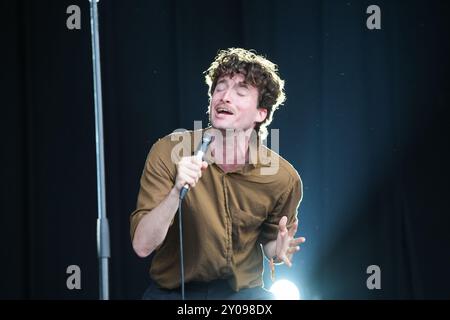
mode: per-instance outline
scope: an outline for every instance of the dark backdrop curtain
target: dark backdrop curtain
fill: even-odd
[[[193,120],[201,120],[207,125],[207,90],[202,74],[220,48],[237,47],[253,48],[278,64],[286,83],[288,101],[276,113],[271,128],[280,128],[280,153],[297,168],[304,182],[304,197],[301,205],[299,234],[305,235],[309,241],[296,256],[293,269],[278,267],[277,277],[290,279],[298,285],[303,296],[310,299],[449,298],[450,244],[448,198],[449,128],[449,34],[446,20],[450,5],[445,1],[291,1],[232,0],[226,1],[99,1],[103,86],[107,197],[107,211],[111,228],[112,257],[110,261],[111,297],[115,299],[138,299],[147,285],[149,260],[135,257],[130,244],[128,218],[135,205],[140,177],[147,152],[155,140],[179,128],[193,129]],[[2,0],[0,9],[1,51],[1,175],[2,181],[0,223],[0,298],[33,298],[94,299],[98,297],[98,267],[96,255],[96,226],[97,208],[93,92],[88,1],[22,1]],[[366,8],[372,3],[381,7],[382,30],[366,29]],[[66,8],[74,3],[81,7],[81,30],[68,30]],[[373,263],[381,268],[381,290],[368,290],[366,268]],[[81,267],[81,290],[68,290],[66,268],[74,264]],[[266,271],[265,281],[271,285]]]

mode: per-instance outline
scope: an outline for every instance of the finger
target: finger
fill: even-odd
[[[198,160],[195,156],[191,156],[189,157],[183,157],[180,159],[180,163],[183,164],[187,164],[196,165],[200,166],[202,161]]]
[[[289,267],[293,266],[292,265],[292,264],[288,257],[285,255],[282,259],[285,264]]]
[[[207,169],[208,165],[209,164],[205,161],[202,162],[201,170],[203,170]]]
[[[294,253],[289,253],[286,255],[289,260],[291,263],[292,265],[292,258]]]
[[[190,176],[183,173],[180,173],[180,177],[181,183],[182,185],[189,184],[191,187],[195,182],[195,180],[191,177]]]
[[[182,167],[189,168],[190,170],[199,171],[201,170],[201,165],[199,165],[192,163],[186,163],[182,165],[184,166]]]
[[[285,233],[281,235],[281,241],[279,249],[280,256],[283,256],[288,250],[290,246],[290,242],[287,233]]]
[[[298,251],[300,251],[301,248],[298,246],[294,247],[290,247],[287,252],[288,254],[292,254]]]
[[[288,233],[290,237],[294,237],[295,233],[296,233],[298,226],[298,221],[296,221],[289,231]]]
[[[307,240],[303,237],[298,237],[300,238],[296,238],[292,240],[291,239],[290,245],[293,246],[300,244],[305,242]]]
[[[200,160],[196,157],[195,156],[191,157],[191,163],[195,164],[196,166],[201,167],[202,163],[202,160]]]
[[[201,164],[200,163],[196,163],[195,157],[184,157],[180,160],[179,164],[185,166],[189,166],[200,167]]]
[[[279,224],[279,229],[281,232],[285,232],[287,230],[286,227],[287,218],[288,217],[284,216],[280,219]]]
[[[192,165],[187,164],[189,165],[185,165],[179,168],[180,171],[184,171],[191,172],[197,174],[199,171],[199,169],[191,164]]]
[[[282,258],[285,254],[286,253],[289,246],[290,241],[288,240],[287,233],[284,232],[284,233],[280,231],[278,234],[277,238],[276,247],[276,254],[279,260],[282,260]]]
[[[183,174],[188,176],[192,178],[193,179],[195,179],[200,176],[199,175],[198,171],[196,171],[186,168],[182,168],[184,169],[180,170],[180,174]]]

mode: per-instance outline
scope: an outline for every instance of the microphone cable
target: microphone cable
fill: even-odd
[[[189,185],[187,184],[180,190],[179,200],[180,198],[178,209],[179,215],[178,213],[179,223],[179,233],[180,255],[180,263],[181,285],[181,290],[182,300],[185,300],[185,291],[184,270],[183,237],[182,214],[182,202],[185,196],[189,190]],[[212,140],[212,136],[208,134],[205,134],[199,147],[196,152],[195,157],[200,160],[203,161],[203,156]]]
[[[180,193],[179,209],[178,207],[179,215],[178,214],[179,222],[179,234],[180,254],[180,263],[181,283],[181,290],[182,300],[185,300],[185,293],[184,272],[184,266],[183,245],[183,238],[182,217],[182,200],[183,200],[181,195]]]

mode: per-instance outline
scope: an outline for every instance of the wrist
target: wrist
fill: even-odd
[[[176,186],[175,184],[172,189],[171,189],[169,193],[169,197],[173,198],[177,198],[178,200],[180,193],[180,191]]]
[[[272,241],[267,242],[263,247],[266,258],[269,259],[276,258],[276,240],[272,240]]]

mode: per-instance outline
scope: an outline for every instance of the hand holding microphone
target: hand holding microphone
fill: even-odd
[[[203,161],[203,156],[207,149],[212,139],[212,137],[206,134],[203,137],[202,142],[196,152],[194,156],[186,157],[182,157],[180,161],[177,165],[177,175],[175,185],[176,189],[180,192],[180,199],[183,199],[190,187],[194,187],[202,175],[202,171],[206,169],[208,165],[207,162]]]

